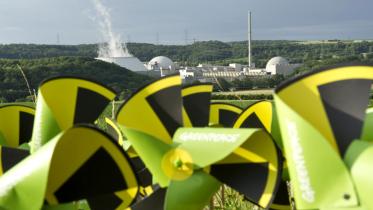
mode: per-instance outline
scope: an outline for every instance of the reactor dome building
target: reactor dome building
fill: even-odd
[[[147,65],[148,70],[166,70],[175,71],[176,69],[175,63],[169,58],[165,56],[157,56],[150,60]]]

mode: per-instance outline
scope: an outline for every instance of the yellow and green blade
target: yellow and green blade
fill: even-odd
[[[162,141],[167,143],[171,143],[172,137],[177,128],[183,125],[182,112],[181,83],[180,75],[174,75],[170,76],[164,77],[151,83],[135,92],[128,100],[126,100],[117,113],[116,118],[117,122],[122,126],[130,128],[133,128],[153,136]]]
[[[349,207],[358,205],[358,198],[348,170],[345,165],[342,158],[350,144],[361,135],[365,113],[369,100],[369,94],[373,77],[373,67],[365,66],[346,66],[312,72],[292,80],[277,88],[274,97],[288,166],[294,192],[295,202],[298,209],[313,209],[339,207]]]
[[[218,190],[221,185],[221,183],[213,177],[206,173],[202,170],[197,170],[188,178],[184,180],[180,181],[172,180],[167,190],[166,195],[164,210],[200,210],[204,208],[209,202],[211,198]]]
[[[243,110],[239,107],[226,103],[217,102],[216,104],[215,102],[210,104],[210,111],[209,122],[210,126],[214,126],[229,127],[227,128],[233,127],[234,122],[236,121],[239,115],[242,111]]]
[[[58,135],[37,151],[23,160],[0,177],[0,209],[34,210],[41,209],[45,202],[51,206],[86,199],[98,197],[113,193],[117,196],[116,201],[121,200],[121,210],[131,204],[136,196],[138,189],[137,178],[133,172],[127,156],[117,144],[107,135],[96,128],[83,126],[78,126],[66,130]]]
[[[186,86],[182,88],[183,112],[183,117],[184,127],[205,127],[209,125],[210,104],[212,89],[213,91],[213,85],[209,84],[195,84],[193,85]]]
[[[34,152],[60,132],[71,127],[76,124],[85,123],[93,124],[98,118],[107,105],[113,100],[116,94],[110,89],[98,83],[79,78],[71,77],[57,77],[44,81],[40,86],[38,92],[38,98],[36,106],[36,113],[31,145],[31,152]]]
[[[31,139],[32,132],[34,120],[35,109],[27,106],[14,104],[10,105],[0,106],[0,145],[16,148],[23,144],[28,143]]]

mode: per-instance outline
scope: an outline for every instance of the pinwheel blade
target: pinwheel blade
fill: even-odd
[[[366,112],[366,114],[364,122],[363,130],[361,135],[361,139],[367,141],[373,142],[373,131],[372,133],[373,125],[373,108],[369,108]]]
[[[286,157],[295,197],[295,202],[298,209],[312,209],[325,208],[337,205],[347,207],[358,205],[358,198],[348,171],[341,158],[350,144],[361,136],[365,111],[369,101],[369,93],[373,76],[373,68],[365,66],[349,66],[312,72],[294,79],[276,88],[275,100]]]
[[[192,85],[186,86],[182,88],[183,110],[183,115],[184,127],[205,127],[209,125],[210,104],[211,94],[213,87],[211,84],[196,84]]]
[[[221,128],[180,128],[175,134],[174,138],[174,142],[179,145],[178,147],[188,152],[192,159],[194,164],[201,168],[208,166],[219,161],[223,159],[233,152],[237,148],[246,141],[252,138],[254,139],[259,136],[262,131],[258,129],[243,129]]]
[[[138,190],[137,179],[129,162],[128,158],[119,146],[107,135],[98,129],[91,127],[80,126],[71,128],[59,134],[36,152],[23,160],[0,177],[0,208],[9,209],[25,210],[30,209],[40,209],[45,201],[50,205],[55,205],[104,195],[121,191],[127,199],[125,202],[128,206],[135,198]]]
[[[216,164],[211,166],[210,174],[223,183],[228,185],[232,188],[241,193],[249,200],[264,208],[268,208],[273,201],[281,181],[282,169],[282,155],[275,143],[265,131],[258,130],[248,138],[244,143],[237,148],[227,157]]]
[[[140,89],[127,100],[126,100],[117,113],[116,118],[117,122],[122,126],[136,129],[153,136],[162,141],[167,143],[171,143],[172,137],[177,128],[183,125],[182,114],[181,82],[179,74],[170,76],[164,77]]]
[[[170,179],[164,172],[162,168],[162,161],[165,155],[169,150],[173,148],[171,145],[167,144],[153,136],[151,136],[141,131],[129,128],[124,128],[123,130],[125,134],[128,138],[135,150],[141,158],[153,176],[156,182],[158,182],[161,187],[166,187],[169,183]]]
[[[33,125],[34,119],[35,109],[25,106],[19,105],[13,104],[15,105],[8,105],[0,107],[0,145],[12,147],[14,148],[19,146],[30,141],[31,139]]]
[[[259,101],[251,105],[241,112],[241,113],[238,117],[233,126],[233,128],[262,128],[268,131],[269,132],[271,132],[272,116],[272,103],[268,101]]]
[[[114,98],[116,94],[108,88],[100,84],[79,78],[69,77],[56,77],[45,81],[39,86],[38,97],[36,108],[36,113],[31,145],[31,151],[34,152],[60,132],[76,124],[83,123],[88,123],[93,124],[105,108]]]
[[[210,108],[210,117],[209,121],[210,125],[214,126],[231,127],[232,127],[234,123],[237,119],[239,115],[242,111],[242,109],[236,106],[226,103],[211,103]]]
[[[183,210],[200,210],[204,208],[211,198],[217,191],[221,185],[221,183],[213,177],[207,174],[202,170],[198,170],[193,173],[189,178],[182,181],[171,181],[171,183],[167,190],[164,210],[176,210],[174,209]]]
[[[359,141],[354,141],[348,149],[345,157],[346,163],[350,169],[352,178],[354,180],[355,186],[359,194],[360,201],[362,206],[364,206],[368,209],[373,209],[373,202],[371,194],[373,187],[373,182],[371,178],[373,173],[372,163],[373,157],[373,145],[371,142]]]

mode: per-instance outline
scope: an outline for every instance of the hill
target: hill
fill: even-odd
[[[257,67],[265,67],[267,61],[274,56],[282,56],[295,63],[302,63],[312,60],[320,60],[332,58],[337,58],[349,56],[357,56],[363,53],[373,54],[373,42],[363,41],[360,42],[335,40],[322,42],[306,42],[277,40],[273,41],[254,40],[252,45],[253,61]],[[232,62],[247,64],[247,41],[235,42],[204,41],[195,43],[188,45],[158,45],[142,43],[127,43],[130,52],[142,61],[148,61],[156,56],[163,55],[169,57],[173,60],[182,64],[195,65],[199,63],[209,63],[225,65]],[[0,45],[0,58],[17,59],[31,59],[62,56],[81,56],[93,58],[97,56],[97,44],[73,45],[46,45],[24,44],[12,44],[10,45]]]
[[[116,65],[86,57],[56,57],[54,58],[28,59],[0,59],[0,101],[6,102],[21,101],[25,101],[29,95],[26,84],[17,65],[21,66],[30,84],[31,88],[36,90],[41,81],[52,76],[78,76],[98,81],[109,86],[118,92],[121,98],[125,97],[127,95],[133,90],[148,82],[153,78],[138,74]]]

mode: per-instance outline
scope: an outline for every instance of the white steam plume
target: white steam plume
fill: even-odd
[[[125,43],[122,47],[122,42],[119,34],[115,33],[112,28],[111,16],[108,8],[106,8],[103,4],[101,0],[92,0],[96,10],[98,18],[97,19],[100,27],[100,31],[104,39],[104,40],[108,42],[104,44],[100,44],[98,52],[98,56],[101,57],[127,57],[132,55],[128,52]]]

